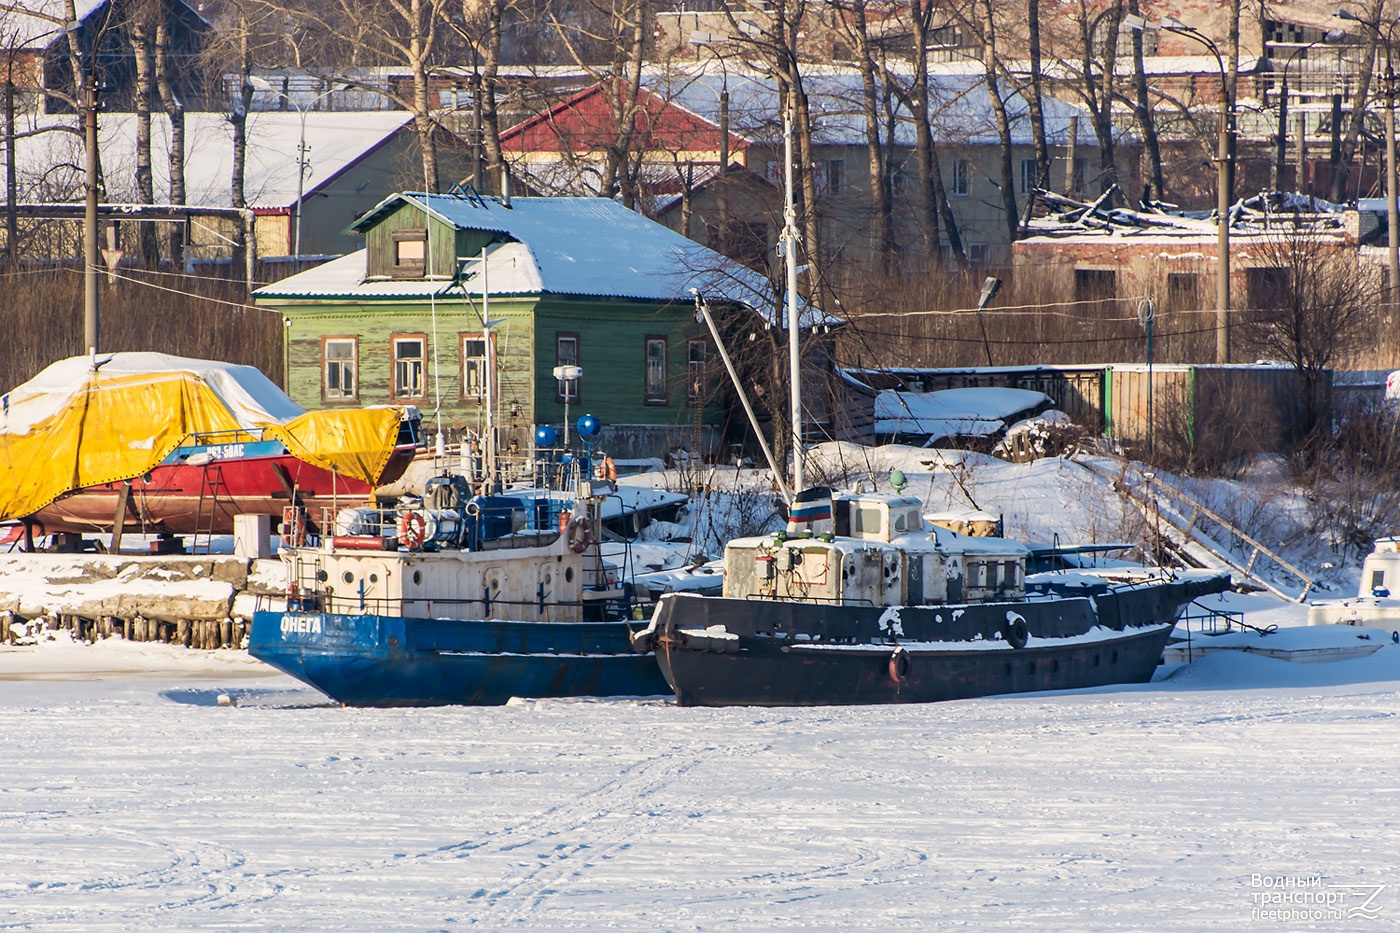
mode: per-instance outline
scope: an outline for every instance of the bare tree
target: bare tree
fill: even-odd
[[[151,103],[155,95],[155,41],[156,23],[163,17],[164,5],[160,0],[130,3],[124,10],[124,34],[133,54],[135,78],[133,105],[136,123],[135,174],[136,191],[140,204],[155,204],[155,191],[152,149]],[[159,262],[156,232],[153,224],[141,222],[138,226],[139,250],[145,268],[154,268]]]
[[[867,17],[868,0],[851,0],[837,7],[838,25],[852,43],[861,75],[860,109],[865,125],[866,152],[870,184],[870,209],[875,230],[876,251],[881,270],[887,274],[891,271],[897,254],[888,166],[889,137],[882,139],[881,128],[887,93],[879,81],[883,74],[876,61],[876,50],[869,35]]]
[[[169,175],[169,202],[178,205],[185,204],[187,198],[185,148],[185,104],[176,91],[173,77],[175,66],[172,59],[170,22],[168,16],[161,16],[156,23],[154,66],[157,91],[170,128]],[[175,226],[171,229],[170,250],[172,258],[179,259],[183,252],[183,227]]]
[[[1324,416],[1329,369],[1344,360],[1357,346],[1373,307],[1379,305],[1381,280],[1378,267],[1359,266],[1355,249],[1338,240],[1300,229],[1261,239],[1251,249],[1257,263],[1250,271],[1253,285],[1249,308],[1241,320],[1243,338],[1265,357],[1288,361],[1297,374],[1300,386],[1298,423],[1303,440],[1328,426]]]
[[[1143,29],[1134,29],[1132,39],[1134,96],[1130,102],[1142,135],[1144,151],[1147,158],[1147,172],[1158,199],[1164,196],[1165,183],[1155,112],[1149,92],[1144,60]],[[1135,16],[1141,16],[1140,0],[1128,0],[1127,12]]]
[[[948,202],[931,122],[932,104],[928,64],[928,50],[936,6],[928,0],[910,0],[910,60],[912,65],[909,87],[903,87],[897,75],[887,69],[886,79],[911,116],[915,134],[915,158],[918,171],[917,203],[920,228],[923,234],[925,252],[931,257],[940,257],[939,216],[943,218],[950,252],[959,268],[967,269],[968,261],[961,242],[959,226]]]
[[[992,0],[978,0],[975,8],[982,41],[982,62],[987,93],[992,106],[1000,142],[1000,191],[1005,219],[1011,239],[1016,239],[1020,224],[1016,198],[1012,153],[1012,140],[1009,117],[1000,86],[999,75],[1001,68],[997,48],[997,22]]]
[[[413,116],[422,159],[423,182],[428,191],[436,192],[439,188],[436,142],[439,131],[430,90],[430,76],[435,68],[439,35],[449,0],[392,0],[368,5],[360,0],[326,0],[310,5],[281,0],[266,0],[266,6],[292,28],[300,30],[310,60],[354,67],[377,65],[404,65],[409,70],[409,81],[404,85],[391,81],[385,86],[377,84],[369,88],[388,97]],[[365,84],[351,72],[336,76],[352,85]]]
[[[653,26],[650,0],[590,0],[591,16],[565,18],[552,9],[548,12],[549,20],[564,47],[573,59],[596,83],[608,104],[612,117],[611,137],[603,147],[599,195],[605,197],[618,196],[626,207],[635,208],[639,198],[639,178],[644,157],[638,119],[644,107],[641,74],[647,51],[647,41]],[[590,53],[598,49],[605,50],[606,62],[598,64]]]
[[[1351,117],[1347,124],[1346,131],[1339,140],[1334,136],[1336,161],[1332,163],[1332,175],[1329,196],[1330,200],[1340,203],[1346,200],[1348,175],[1348,167],[1355,153],[1357,143],[1364,127],[1370,90],[1370,83],[1376,60],[1380,35],[1377,29],[1364,29],[1365,38],[1355,92],[1351,105]],[[1386,0],[1373,0],[1365,6],[1367,12],[1357,18],[1372,24],[1383,22],[1385,17]],[[1334,120],[1341,117],[1334,101]],[[1237,6],[1239,0],[1231,0]]]
[[[517,10],[512,0],[461,0],[461,24],[451,23],[453,28],[467,43],[472,55],[472,104],[474,109],[475,159],[484,161],[484,175],[497,179],[498,192],[503,181],[505,166],[501,148],[498,106],[502,40],[507,14]],[[484,178],[474,177],[473,184],[484,191]]]

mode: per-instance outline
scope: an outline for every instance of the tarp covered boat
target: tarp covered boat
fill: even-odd
[[[111,531],[124,495],[124,528],[149,533],[231,533],[235,514],[280,514],[288,504],[360,498],[401,474],[421,442],[415,409],[381,408],[304,411],[254,367],[143,352],[99,354],[61,360],[0,398],[0,520],[26,519],[38,533]]]

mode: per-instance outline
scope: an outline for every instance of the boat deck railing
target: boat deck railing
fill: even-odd
[[[484,595],[478,598],[362,597],[352,594],[328,594],[304,591],[288,600],[288,611],[375,615],[390,617],[451,620],[465,617],[508,620],[526,620],[545,617],[547,611],[571,610],[582,619],[591,611],[606,619],[626,619],[630,613],[630,602],[625,594],[604,596],[615,591],[586,591],[585,598],[578,600],[556,600],[543,596],[533,600],[513,600]],[[588,599],[589,592],[595,593],[598,598]]]
[[[308,522],[306,516],[298,517],[291,508],[284,513],[284,544],[302,543],[315,546],[328,542],[333,549],[372,550],[409,550],[403,538],[406,533],[418,536],[421,550],[473,550],[480,551],[546,547],[553,544],[562,532],[559,506],[548,503],[536,514],[507,505],[496,507],[472,503],[466,510],[426,508],[407,510],[417,518],[402,521],[405,511],[367,507],[339,508],[324,507],[317,510],[314,522]]]
[[[1178,627],[1190,634],[1217,635],[1253,627],[1243,622],[1243,612],[1204,606],[1194,601],[1188,605],[1177,623]]]
[[[743,597],[747,599],[777,602],[797,602],[809,604],[818,604],[842,607],[870,608],[879,605],[870,599],[858,599],[834,597],[821,597],[790,593],[784,594],[757,592],[752,592]]]
[[[257,442],[264,439],[264,430],[255,428],[237,428],[214,431],[203,431],[188,433],[182,440],[180,446],[212,446],[224,444]]]

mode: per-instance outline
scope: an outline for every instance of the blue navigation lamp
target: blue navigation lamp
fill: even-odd
[[[535,432],[535,442],[537,447],[543,449],[553,448],[556,444],[558,439],[558,431],[551,425],[540,425]]]
[[[603,425],[600,420],[591,414],[586,414],[577,419],[576,428],[579,436],[586,448],[580,464],[578,476],[582,479],[591,478],[591,472],[593,448],[597,441]]]

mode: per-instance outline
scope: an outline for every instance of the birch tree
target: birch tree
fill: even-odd
[[[865,127],[865,144],[870,184],[870,207],[876,252],[882,272],[889,274],[899,251],[895,233],[888,166],[891,138],[881,132],[884,102],[888,95],[881,80],[885,72],[877,64],[876,51],[869,35],[867,15],[868,0],[852,0],[838,8],[838,24],[852,44],[861,76],[860,109]]]
[[[430,88],[430,74],[437,63],[439,36],[450,0],[387,0],[369,5],[360,0],[323,0],[314,5],[268,3],[290,27],[300,30],[311,48],[307,57],[314,61],[335,62],[353,66],[404,65],[411,78],[404,89],[394,82],[367,88],[385,95],[412,115],[421,153],[423,181],[429,193],[440,190],[436,144],[438,129]],[[366,82],[349,73],[335,76],[351,85],[366,86]]]
[[[599,194],[604,197],[617,196],[623,205],[635,210],[640,199],[639,178],[645,156],[645,147],[637,125],[644,105],[642,95],[642,71],[647,55],[647,40],[655,25],[650,0],[588,0],[589,16],[565,16],[552,9],[548,12],[548,20],[571,59],[590,76],[607,102],[611,117],[610,137],[601,148]],[[601,63],[591,60],[590,50],[601,49],[606,59]]]

